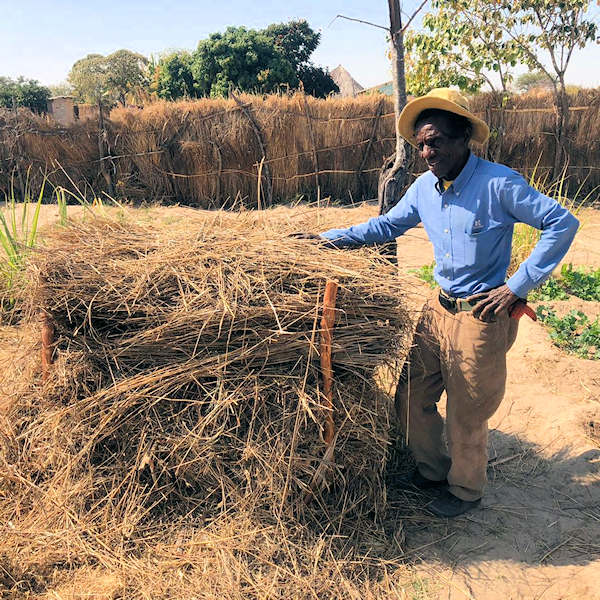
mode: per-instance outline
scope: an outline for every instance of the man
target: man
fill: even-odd
[[[480,159],[469,151],[469,140],[485,143],[490,128],[468,110],[466,100],[455,90],[440,88],[408,103],[399,118],[400,134],[418,150],[430,169],[413,183],[398,203],[386,214],[349,228],[329,230],[320,235],[338,248],[388,242],[422,222],[434,249],[436,265],[434,275],[442,290],[426,303],[416,329],[414,343],[400,380],[396,396],[396,409],[418,467],[409,482],[422,489],[440,488],[442,494],[428,507],[437,516],[454,517],[479,505],[486,480],[488,419],[494,414],[504,395],[506,376],[506,354],[516,338],[518,321],[508,316],[514,305],[549,276],[570,247],[579,223],[564,207],[530,187],[522,176],[507,167]],[[529,257],[506,282],[506,272],[510,262],[513,225],[520,221],[542,230],[541,238]],[[443,442],[443,422],[436,405],[444,389],[447,395],[446,448]]]

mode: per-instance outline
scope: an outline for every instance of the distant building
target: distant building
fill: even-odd
[[[73,96],[56,96],[48,99],[47,104],[47,114],[56,122],[65,127],[71,125],[78,120],[84,121],[90,119],[98,119],[98,109],[97,105],[91,104],[75,104]]]
[[[73,96],[55,96],[48,99],[47,104],[48,113],[55,121],[64,126],[68,126],[74,123],[77,117],[76,114],[74,100]]]
[[[364,89],[350,74],[342,65],[340,65],[330,72],[330,75],[340,90],[339,95],[343,97],[354,97]]]

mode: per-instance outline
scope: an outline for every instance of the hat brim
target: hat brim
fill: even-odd
[[[490,133],[488,125],[483,121],[464,108],[454,102],[432,96],[422,96],[411,101],[407,104],[402,111],[398,120],[399,134],[413,146],[417,148],[417,143],[414,132],[415,123],[420,113],[428,109],[440,109],[460,115],[468,119],[473,126],[472,140],[481,144],[486,142]]]

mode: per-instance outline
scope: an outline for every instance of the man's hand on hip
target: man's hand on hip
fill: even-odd
[[[486,322],[492,322],[498,314],[504,311],[509,311],[515,302],[519,300],[518,296],[514,294],[506,284],[486,292],[477,294],[471,296],[466,300],[480,300],[473,308],[472,311],[474,317]]]

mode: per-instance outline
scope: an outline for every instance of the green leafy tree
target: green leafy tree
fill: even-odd
[[[564,139],[569,113],[568,97],[565,82],[565,75],[574,51],[593,41],[599,41],[597,20],[590,15],[590,0],[434,0],[435,13],[427,22],[429,40],[416,35],[411,47],[423,61],[433,60],[434,71],[443,71],[448,64],[447,57],[457,70],[449,75],[485,76],[485,70],[497,71],[500,76],[502,87],[507,88],[502,65],[513,65],[516,61],[526,64],[530,70],[542,72],[551,80],[557,109],[555,132],[557,143],[554,168],[559,173],[564,153]],[[424,65],[418,74],[417,85],[427,81],[422,73],[429,73]],[[434,56],[438,51],[442,58]],[[463,50],[464,56],[457,55]]]
[[[308,63],[311,55],[316,49],[320,41],[320,33],[313,30],[306,20],[298,20],[286,23],[274,24],[270,25],[262,32],[273,41],[274,45],[279,49],[292,66],[296,69],[300,66]]]
[[[522,51],[518,43],[504,35],[502,29],[503,14],[487,11],[491,0],[471,0],[467,3],[462,0],[432,0],[432,11],[424,16],[422,31],[407,33],[405,40],[407,55],[407,87],[412,94],[421,95],[436,87],[457,86],[464,91],[474,92],[487,83],[492,90],[506,93],[508,85],[512,78],[510,69],[515,66],[522,56]],[[500,87],[494,80],[490,73],[497,73]],[[479,14],[488,15],[482,19]]]
[[[118,101],[125,106],[128,94],[134,94],[137,90],[146,88],[148,84],[148,59],[140,54],[131,51],[126,49],[120,49],[106,57],[107,69],[107,84],[110,91],[115,94]]]
[[[530,71],[523,74],[518,77],[515,82],[517,89],[521,91],[527,91],[531,89],[539,87],[546,88],[553,88],[553,80],[545,73],[538,71]]]
[[[198,93],[196,89],[192,72],[192,56],[189,52],[181,51],[176,51],[168,54],[160,58],[152,68],[152,78],[151,91],[155,92],[161,98],[168,100],[173,100],[184,97],[191,98],[197,97]]]
[[[20,77],[15,80],[7,77],[0,77],[0,106],[8,108],[12,108],[13,104],[13,99],[17,106],[25,107],[37,113],[41,113],[47,111],[47,101],[50,96],[50,91],[47,87],[40,85],[37,80],[27,79]]]
[[[532,70],[537,70],[546,74],[552,82],[557,110],[555,129],[557,144],[554,168],[555,172],[559,172],[565,152],[564,139],[568,125],[569,103],[565,80],[565,75],[574,51],[585,46],[592,41],[600,42],[598,23],[590,14],[590,2],[585,0],[501,0],[496,2],[489,0],[487,14],[476,14],[481,23],[492,17],[499,22],[502,34],[519,47],[522,53],[524,63]],[[469,0],[461,0],[465,10],[471,10]]]
[[[333,92],[339,92],[339,88],[332,79],[327,70],[313,64],[309,59],[318,46],[321,34],[313,30],[305,19],[267,26],[263,33],[269,37],[293,67],[300,82],[305,92],[313,96],[324,97]]]
[[[225,96],[231,87],[244,91],[268,93],[276,90],[282,86],[294,87],[298,86],[298,78],[292,65],[273,43],[271,38],[262,32],[242,27],[228,27],[224,33],[213,33],[208,39],[200,41],[197,50],[193,53],[192,71],[199,96]]]
[[[74,63],[67,79],[73,88],[78,99],[90,103],[97,103],[101,101],[109,103],[118,101],[125,106],[127,94],[136,92],[137,88],[144,88],[147,84],[147,59],[136,53],[123,49],[106,56],[95,54],[90,54]]]
[[[305,65],[301,65],[298,70],[298,77],[301,82],[305,93],[317,97],[325,97],[332,93],[339,93],[339,88],[332,78],[328,71],[320,67],[310,64]]]
[[[97,54],[88,54],[87,56],[75,62],[70,71],[68,77],[68,81],[73,87],[77,99],[81,101],[95,104],[104,100],[109,92],[108,67],[106,59],[103,55]]]

